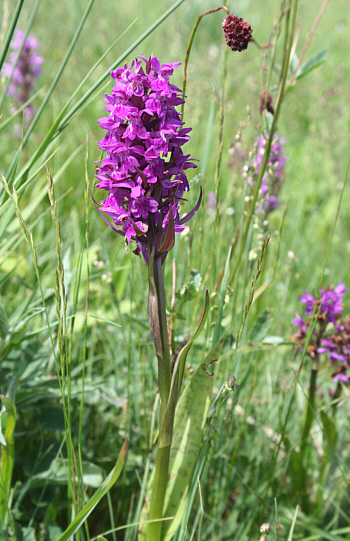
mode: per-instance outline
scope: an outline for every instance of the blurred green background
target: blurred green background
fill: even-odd
[[[231,399],[218,422],[220,432],[212,447],[202,483],[204,510],[200,540],[258,539],[260,523],[274,518],[274,496],[279,500],[283,523],[289,525],[300,497],[294,478],[297,461],[296,449],[310,366],[305,367],[287,428],[289,444],[278,458],[268,429],[280,434],[299,361],[289,345],[277,348],[251,347],[249,336],[261,313],[265,317],[268,334],[288,338],[294,331],[291,321],[296,311],[302,310],[298,297],[304,290],[318,291],[349,157],[350,99],[350,38],[347,2],[330,2],[306,51],[305,61],[321,49],[328,49],[324,63],[295,85],[285,97],[278,127],[288,158],[280,207],[270,218],[273,233],[259,286],[266,284],[250,311],[242,344],[246,348],[236,356],[235,374],[240,387],[238,411]],[[88,140],[87,173],[93,185],[96,161],[101,156],[96,142],[104,136],[96,121],[104,115],[103,94],[112,90],[113,80],[109,79],[64,130],[50,151],[58,150],[47,164],[54,179],[69,301],[68,316],[77,297],[74,333],[69,336],[71,371],[71,439],[77,446],[84,354],[86,365],[81,456],[94,480],[83,474],[84,487],[96,487],[115,462],[126,433],[130,433],[130,446],[124,476],[89,521],[90,536],[138,520],[140,487],[149,455],[149,432],[156,387],[156,370],[146,308],[147,275],[145,267],[104,224],[90,202],[88,255],[85,244],[85,154]],[[177,267],[177,289],[189,280],[190,270],[199,270],[204,282],[197,299],[184,307],[185,321],[176,323],[178,344],[192,328],[203,304],[204,286],[212,293],[243,211],[245,187],[242,168],[261,128],[262,118],[259,113],[260,93],[263,89],[265,51],[252,44],[243,53],[226,52],[222,28],[222,12],[203,18],[192,48],[187,77],[185,123],[194,129],[186,150],[200,161],[186,210],[195,204],[202,181],[204,189],[203,207],[191,224],[190,233],[179,238],[174,251]],[[12,330],[11,346],[2,354],[2,394],[10,393],[17,407],[16,459],[13,477],[15,518],[22,527],[35,528],[38,539],[57,539],[59,528],[64,529],[69,521],[66,474],[51,467],[56,456],[66,459],[62,405],[55,379],[55,370],[33,260],[14,216],[2,234],[0,299]],[[62,77],[21,156],[21,164],[30,159],[57,116],[87,72],[119,35],[132,25],[83,86],[75,102],[151,24],[173,4],[169,2],[96,0]],[[325,489],[325,507],[301,516],[295,530],[298,539],[338,539],[349,535],[349,498],[346,494],[349,407],[345,402],[337,417],[337,446],[328,463],[334,476]],[[36,106],[53,80],[86,7],[85,0],[55,2],[41,0],[31,32],[38,36],[45,61],[37,89],[41,89]],[[55,333],[55,236],[48,197],[39,195],[46,186],[46,172],[43,168],[21,197],[20,207],[34,238],[44,295]],[[190,33],[198,14],[217,5],[205,0],[187,0],[129,56],[128,63],[138,54],[159,56],[161,63],[184,61]],[[256,266],[245,255],[226,302],[223,325],[229,338],[222,363],[217,366],[215,385],[216,393],[226,376],[233,356],[233,345]],[[349,282],[350,222],[349,188],[347,184],[325,274],[324,284]],[[228,4],[230,10],[251,23],[254,39],[261,45],[267,44],[281,7],[279,1],[246,0]],[[215,175],[219,144],[219,115],[218,96],[222,96],[223,142],[220,191],[220,219],[217,226],[207,208],[207,192],[215,190]],[[297,19],[301,27],[295,53],[300,55],[322,3],[300,0]],[[1,132],[0,170],[5,175],[18,146],[13,125]],[[194,349],[188,363],[195,368],[207,346],[217,314],[218,298],[213,295],[211,321],[206,335]],[[309,463],[311,503],[321,456],[311,441]],[[329,408],[327,362],[320,377],[319,408]],[[79,272],[79,254],[87,255],[90,271],[88,320],[84,328],[84,314],[88,281],[85,261]],[[26,1],[17,27],[24,28],[35,3]],[[165,267],[166,293],[170,301],[172,268],[170,256]],[[15,5],[2,1],[3,31]],[[188,540],[199,506],[198,495],[188,528]],[[182,87],[182,68],[177,69],[172,82]],[[231,148],[239,131],[241,157]],[[135,539],[136,528],[128,529],[124,539]],[[344,534],[328,533],[334,527],[348,528]],[[322,438],[322,425],[316,424],[315,440]],[[4,118],[10,113],[11,97],[3,109]],[[276,66],[280,63],[282,42],[278,42]],[[287,207],[281,238],[277,232]],[[344,314],[349,312],[350,304],[346,296]],[[278,81],[277,75],[272,73],[272,85]]]

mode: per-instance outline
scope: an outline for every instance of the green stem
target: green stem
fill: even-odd
[[[226,6],[218,6],[220,7],[213,8],[204,12],[199,15],[193,28],[191,34],[189,42],[187,47],[185,59],[184,63],[183,86],[182,91],[183,95],[185,95],[187,80],[187,69],[191,50],[194,38],[199,25],[202,18],[207,15],[214,13],[221,10],[225,10],[228,16],[230,12]],[[181,109],[182,114],[184,114],[184,102]]]
[[[154,250],[149,258],[149,304],[148,309],[150,322],[158,363],[158,377],[160,398],[159,421],[159,437],[151,502],[149,516],[149,520],[159,520],[155,522],[150,522],[147,529],[147,541],[160,541],[161,535],[162,523],[159,519],[163,518],[164,502],[168,479],[169,461],[174,419],[173,415],[166,415],[169,398],[171,382],[171,359],[166,314],[165,297],[161,257],[154,258]]]
[[[160,422],[159,426],[160,432],[162,427],[168,402],[171,383],[171,356],[170,352],[168,331],[166,315],[165,295],[161,259],[159,256],[154,262],[153,271],[158,304],[159,331],[161,347],[161,356],[157,352],[158,362],[159,383],[160,391]]]
[[[251,202],[242,236],[239,253],[234,266],[230,274],[229,284],[231,284],[237,272],[245,246],[249,230],[254,213],[263,177],[265,173],[272,145],[273,137],[276,131],[279,116],[284,97],[284,93],[287,79],[290,60],[290,55],[292,50],[298,0],[294,2],[291,0],[287,9],[284,45],[284,56],[282,66],[282,71],[277,98],[276,100],[275,111],[267,140],[263,158],[253,193],[253,198]],[[291,18],[291,27],[290,25]]]
[[[338,398],[340,397],[341,391],[341,385],[339,381],[338,381],[335,393],[333,398],[332,413],[332,418],[335,419],[338,403]]]
[[[168,475],[170,451],[170,446],[165,447],[159,447],[157,451],[155,470],[150,511],[149,516],[149,520],[155,520],[163,518],[163,509],[168,479]],[[147,541],[160,541],[161,537],[162,521],[150,522],[147,531]]]
[[[330,465],[324,460],[322,460],[322,464],[320,470],[318,482],[318,487],[316,499],[316,505],[315,516],[320,517],[322,513],[323,509],[324,497],[324,491]]]
[[[316,385],[318,370],[318,362],[317,365],[314,365],[311,371],[310,378],[310,384],[308,400],[304,411],[302,427],[301,448],[300,453],[302,461],[304,457],[307,447],[307,442],[308,438],[314,419],[314,407],[315,399]]]
[[[302,432],[300,450],[300,461],[302,465],[304,464],[304,471],[307,472],[307,458],[304,463],[305,457],[308,447],[309,434],[314,420],[314,410],[316,385],[318,370],[318,358],[315,364],[313,365],[310,376],[309,396],[305,407],[302,424]],[[306,515],[309,511],[309,497],[307,489],[307,476],[303,475],[300,480],[301,482],[301,488],[302,508]]]

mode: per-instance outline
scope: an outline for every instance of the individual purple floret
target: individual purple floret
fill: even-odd
[[[28,36],[23,45],[24,33],[21,29],[15,29],[14,38],[11,42],[10,46],[12,50],[9,56],[9,61],[4,64],[3,74],[7,77],[11,77],[11,81],[8,90],[8,94],[14,97],[17,103],[17,108],[26,103],[30,97],[33,91],[35,81],[41,73],[41,66],[44,61],[42,57],[38,54],[39,50],[39,42],[34,35]],[[24,113],[27,118],[33,114],[33,110],[31,106],[25,108]],[[16,59],[22,46],[22,48],[19,59],[16,64]]]
[[[257,213],[264,213],[266,216],[281,205],[278,198],[283,182],[283,173],[284,165],[288,159],[283,153],[283,145],[285,141],[276,134],[273,137],[270,153],[267,163],[266,170],[261,182],[260,191],[260,196],[257,208]],[[248,177],[248,183],[252,186],[259,174],[265,152],[266,142],[269,134],[265,134],[265,136],[258,137],[256,143],[257,147],[256,156],[251,165],[254,173],[254,177]]]
[[[142,253],[146,260],[154,246],[155,256],[165,255],[171,248],[174,243],[174,233],[179,233],[185,229],[184,225],[198,209],[201,200],[188,215],[180,220],[179,213],[179,202],[189,187],[185,171],[196,166],[190,159],[190,155],[185,155],[181,148],[190,138],[188,134],[192,128],[185,128],[176,107],[184,102],[180,90],[169,81],[173,71],[181,63],[170,63],[161,65],[157,57],[151,56],[148,60],[140,55],[141,59],[133,60],[130,66],[112,70],[111,75],[116,82],[111,95],[105,95],[106,109],[109,114],[98,121],[102,129],[107,130],[105,135],[98,145],[100,149],[107,153],[97,171],[96,177],[99,181],[96,186],[109,194],[98,209],[112,218],[113,224],[104,218],[115,231],[125,237],[128,243],[132,240],[136,240],[137,246],[135,253]]]

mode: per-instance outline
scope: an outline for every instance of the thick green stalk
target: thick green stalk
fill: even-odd
[[[163,509],[168,479],[168,475],[170,451],[170,445],[166,447],[158,447],[156,459],[154,482],[153,484],[151,504],[149,516],[149,520],[155,520],[163,518]],[[147,541],[160,541],[161,537],[162,521],[149,523],[147,533]]]
[[[303,417],[302,428],[301,447],[300,451],[301,459],[303,459],[307,448],[308,438],[313,423],[314,417],[314,409],[315,399],[316,385],[318,370],[318,363],[313,366],[311,371],[310,378],[310,384],[308,400],[306,404]]]
[[[158,520],[157,522],[149,523],[147,530],[147,541],[159,541],[161,537],[162,522],[158,521],[162,518],[166,490],[168,479],[169,460],[173,427],[173,415],[166,415],[171,383],[171,360],[166,315],[165,297],[161,257],[155,258],[153,250],[149,258],[149,297],[148,310],[151,329],[158,361],[158,378],[160,398],[159,421],[159,437],[151,502],[149,516],[149,520]]]
[[[308,399],[305,407],[302,424],[302,432],[300,450],[300,460],[305,466],[305,472],[307,469],[307,458],[305,459],[308,447],[310,430],[311,430],[314,419],[314,410],[316,385],[318,370],[318,358],[312,368],[310,376],[310,382]],[[301,478],[301,486],[302,508],[306,514],[309,510],[309,497],[307,489],[307,477],[306,475]]]
[[[338,405],[338,399],[340,396],[342,388],[340,382],[338,381],[335,393],[333,398],[332,413],[332,418],[335,419],[337,409]]]
[[[171,379],[171,359],[166,316],[165,297],[161,258],[155,258],[151,257],[149,271],[150,301],[152,313],[149,312],[150,323],[158,361],[158,370],[160,401],[160,422],[159,426],[160,432],[163,424],[170,391]]]

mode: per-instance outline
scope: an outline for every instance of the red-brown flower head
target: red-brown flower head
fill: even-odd
[[[260,95],[260,102],[259,111],[261,115],[265,109],[273,115],[274,115],[274,109],[272,103],[272,95],[266,92],[261,92]]]
[[[222,24],[227,44],[233,51],[238,51],[240,52],[247,49],[248,45],[252,38],[252,29],[249,23],[243,21],[243,19],[236,16],[230,13],[224,20]]]

